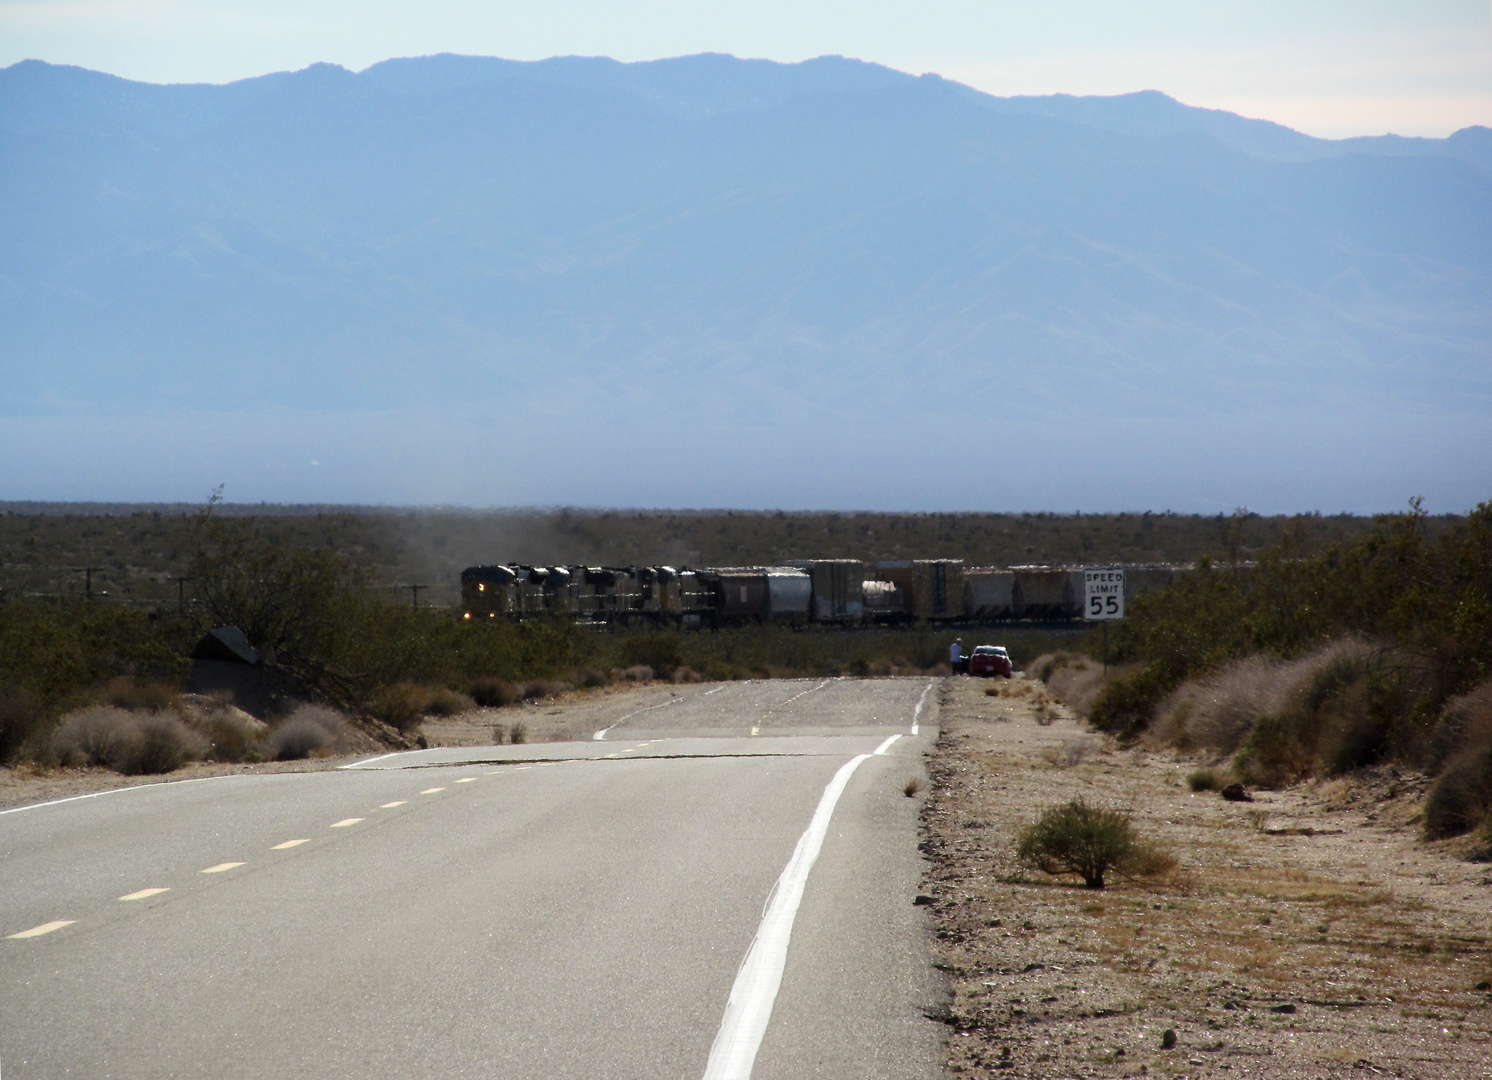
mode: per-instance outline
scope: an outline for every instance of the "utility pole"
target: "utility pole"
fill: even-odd
[[[418,594],[420,590],[430,587],[422,584],[403,585],[402,588],[407,588],[411,591],[412,597],[412,610],[418,610]]]
[[[178,614],[183,615],[185,611],[184,590],[184,583],[193,579],[183,576],[177,576],[170,579],[178,584]]]
[[[81,572],[85,574],[85,595],[87,599],[91,600],[92,594],[91,582],[92,572],[102,572],[107,568],[89,567],[82,568],[75,568],[75,572]]]

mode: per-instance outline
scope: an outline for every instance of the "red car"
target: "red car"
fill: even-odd
[[[1002,676],[1008,678],[1012,677],[1013,665],[1010,657],[1004,646],[980,645],[974,649],[967,662],[968,674],[972,676]]]

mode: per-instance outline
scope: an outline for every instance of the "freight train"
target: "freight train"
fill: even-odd
[[[1055,622],[1081,619],[1084,589],[1083,567],[966,567],[961,559],[939,559],[870,562],[834,559],[797,561],[781,566],[712,568],[492,565],[468,567],[461,575],[463,613],[465,620],[555,618],[595,625],[669,625],[698,628],[760,624],[848,626],[871,625],[960,625],[1026,621]],[[1189,567],[1149,565],[1126,567],[1126,597],[1168,585]]]

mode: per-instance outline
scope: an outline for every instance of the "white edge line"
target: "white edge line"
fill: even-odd
[[[687,700],[684,696],[679,696],[652,706],[648,706],[625,715],[607,727],[596,731],[592,736],[593,741],[603,741],[607,733],[615,727],[632,717],[648,711]],[[724,689],[727,684],[723,684],[711,690],[705,692],[701,697],[710,695]]]
[[[930,680],[919,699],[915,707],[910,732],[913,737],[919,734],[919,718],[924,706],[926,699],[934,684],[934,680]]]
[[[109,795],[136,791],[161,786],[171,786],[225,779],[241,778],[244,774],[227,774],[219,776],[190,778],[126,786],[17,807],[0,810],[0,815],[4,815]]]
[[[351,769],[364,767],[402,754],[413,753],[420,753],[419,749],[409,751],[393,752],[366,760],[345,764],[337,767],[340,769]]]
[[[889,747],[902,737],[902,733],[892,735],[882,742],[878,748],[873,753],[874,756],[884,756]]]
[[[820,852],[835,807],[856,768],[871,755],[861,753],[840,768],[826,788],[809,825],[800,838],[792,856],[774,886],[767,909],[735,979],[727,1005],[703,1075],[703,1080],[749,1080],[759,1046],[765,1033],[781,982],[793,925],[809,873]]]

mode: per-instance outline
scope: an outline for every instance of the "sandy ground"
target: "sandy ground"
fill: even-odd
[[[1384,771],[1360,778],[1257,794],[1252,805],[1190,792],[1184,778],[1199,763],[1142,750],[1121,750],[1059,708],[1041,713],[1039,683],[993,680],[1001,696],[989,697],[982,681],[958,677],[941,688],[941,739],[930,766],[934,785],[924,809],[924,848],[931,862],[925,889],[934,915],[937,952],[951,980],[949,1067],[957,1077],[1367,1077],[1492,1077],[1492,867],[1458,861],[1453,846],[1420,843],[1414,823],[1425,788],[1423,780]],[[1131,811],[1138,827],[1178,858],[1177,873],[1152,883],[1116,882],[1100,892],[1019,868],[1012,853],[1017,833],[1044,809],[1076,798]],[[1161,1049],[1165,1030],[1175,1031],[1175,1047]]]

